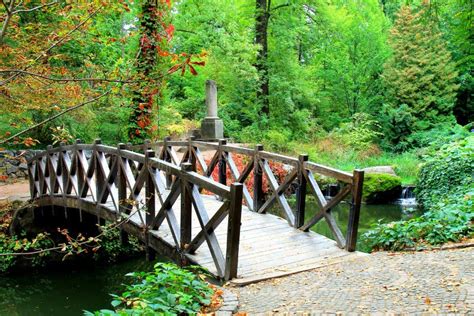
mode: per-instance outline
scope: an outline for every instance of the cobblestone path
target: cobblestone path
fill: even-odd
[[[246,312],[250,315],[306,315],[335,314],[347,315],[364,314],[418,314],[422,315],[445,314],[474,315],[474,247],[459,250],[393,254],[383,252],[315,270],[253,284],[239,288],[230,289],[240,297],[239,311]]]

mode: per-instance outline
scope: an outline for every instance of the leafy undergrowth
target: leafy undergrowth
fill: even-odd
[[[168,263],[157,263],[152,272],[135,272],[127,274],[132,280],[132,285],[127,285],[124,292],[120,295],[112,294],[113,299],[111,303],[113,310],[105,309],[93,312],[85,311],[84,315],[88,316],[109,315],[190,315],[201,313],[203,314],[215,311],[222,303],[222,291],[205,281],[205,274],[201,273],[196,274],[186,269],[181,268],[174,264]]]
[[[67,228],[59,228],[55,231],[42,232],[33,235],[23,231],[16,235],[10,235],[9,228],[15,210],[22,207],[22,202],[13,202],[0,207],[0,273],[8,273],[18,270],[27,270],[33,267],[38,268],[61,263],[67,259],[68,263],[72,263],[78,260],[88,260],[96,262],[112,263],[143,252],[143,248],[136,237],[129,236],[128,242],[123,245],[120,241],[120,231],[114,222],[105,226],[95,227],[95,236],[87,236],[80,233],[73,237]]]
[[[451,143],[432,153],[420,170],[420,176],[417,194],[427,211],[420,217],[404,221],[399,221],[386,224],[377,224],[374,229],[366,233],[363,237],[372,250],[401,250],[409,248],[423,249],[432,245],[438,245],[449,242],[457,242],[474,236],[474,181],[473,177],[474,163],[474,135],[462,140]]]
[[[19,264],[21,260],[21,256],[9,255],[15,253],[19,253],[35,251],[48,248],[54,244],[48,234],[42,233],[37,234],[34,238],[28,239],[25,235],[17,236],[11,236],[8,231],[9,226],[12,220],[14,211],[21,203],[14,202],[6,204],[0,207],[0,273],[8,272]],[[36,255],[30,257],[28,262],[30,266],[35,267],[44,265],[50,252],[46,251],[44,252],[40,252]]]

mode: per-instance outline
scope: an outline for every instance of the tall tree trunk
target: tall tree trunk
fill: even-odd
[[[255,41],[259,48],[258,47],[256,66],[260,78],[259,83],[259,88],[257,91],[257,99],[261,104],[261,113],[268,116],[270,112],[269,105],[269,84],[267,60],[268,54],[268,25],[270,14],[270,10],[271,0],[256,0],[256,14],[255,21],[256,23],[255,28],[256,32]]]
[[[154,121],[158,119],[156,114],[158,109],[157,101],[161,100],[164,82],[163,77],[166,70],[167,61],[160,56],[160,52],[168,51],[168,43],[170,36],[165,36],[166,32],[166,28],[169,24],[171,8],[165,1],[157,0],[142,0],[142,12],[140,18],[140,34],[139,50],[136,62],[136,70],[139,83],[134,88],[131,107],[132,109],[129,121],[128,137],[132,140],[139,141],[150,137],[155,125]]]

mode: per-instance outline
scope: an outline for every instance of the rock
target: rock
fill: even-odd
[[[369,204],[381,204],[390,202],[400,197],[402,190],[401,182],[401,178],[395,175],[384,173],[369,173],[364,176],[363,195],[363,201]]]
[[[15,174],[19,169],[18,167],[10,164],[8,164],[6,168],[6,171],[7,175]]]
[[[20,170],[28,170],[28,165],[26,163],[22,163],[18,166]]]
[[[372,167],[368,167],[363,169],[364,170],[366,174],[390,174],[396,176],[396,174],[394,170],[391,166],[376,166]]]
[[[3,150],[5,151],[0,151],[0,158],[7,158],[12,157],[16,154],[12,151],[8,150]]]

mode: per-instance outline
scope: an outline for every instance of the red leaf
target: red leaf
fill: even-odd
[[[194,76],[198,75],[198,74],[194,67],[190,64],[188,64],[191,74],[196,75]]]
[[[202,66],[205,66],[205,61],[201,61],[197,62],[191,62],[191,64]]]
[[[175,72],[183,65],[179,64],[177,64],[173,66],[168,70],[168,74],[170,74]]]

